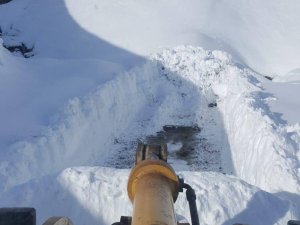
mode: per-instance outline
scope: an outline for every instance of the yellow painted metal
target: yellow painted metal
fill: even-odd
[[[138,163],[133,169],[129,177],[128,186],[128,195],[133,204],[133,208],[132,225],[177,225],[174,210],[174,203],[177,198],[179,190],[179,181],[173,169],[166,162],[159,160],[145,160]]]

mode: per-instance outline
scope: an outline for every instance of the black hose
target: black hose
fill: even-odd
[[[191,219],[192,225],[200,225],[199,220],[197,208],[196,201],[196,195],[194,190],[189,184],[183,183],[183,185],[182,187],[186,189],[186,197],[189,204]]]

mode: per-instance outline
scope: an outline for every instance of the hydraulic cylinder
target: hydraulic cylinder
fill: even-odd
[[[128,195],[133,204],[133,208],[132,225],[177,225],[174,209],[174,202],[176,201],[179,191],[179,180],[172,167],[164,161],[160,159],[153,159],[153,155],[142,160],[137,160],[137,164],[130,173],[128,184]],[[154,149],[153,148],[151,152],[152,154]]]

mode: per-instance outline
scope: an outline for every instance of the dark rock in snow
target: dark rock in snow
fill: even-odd
[[[210,103],[209,102],[208,107],[217,107],[217,103]]]
[[[273,78],[269,76],[264,76],[265,78],[269,80],[273,80]]]
[[[32,50],[33,52],[34,47],[27,47],[23,42],[18,45],[7,45],[3,44],[3,48],[4,47],[11,52],[18,52],[22,54],[25,58],[29,58],[33,56]]]
[[[0,0],[0,5],[3,4],[10,2],[12,0]]]

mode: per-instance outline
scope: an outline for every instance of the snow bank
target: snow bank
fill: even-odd
[[[1,69],[1,80],[0,87],[1,91],[0,102],[1,107],[0,116],[0,122],[2,125],[0,128],[0,145],[2,149],[5,149],[11,144],[23,139],[29,139],[40,135],[43,129],[51,124],[52,117],[59,112],[70,98],[85,95],[95,89],[99,83],[105,82],[114,78],[116,74],[123,68],[113,63],[97,60],[70,60],[62,62],[58,60],[31,60],[25,64],[23,60],[19,58],[12,62],[8,61],[11,57],[4,57],[6,62]]]
[[[220,93],[224,98],[220,105],[220,109],[224,117],[224,121],[228,134],[237,175],[248,182],[268,191],[277,192],[284,190],[295,193],[299,193],[300,176],[299,171],[300,166],[299,143],[299,131],[294,128],[298,125],[293,126],[283,123],[281,119],[276,114],[271,111],[268,105],[268,99],[273,96],[262,88],[262,83],[257,80],[252,72],[245,71],[244,78],[244,85],[242,85],[242,81],[238,79],[231,79],[230,86],[226,93]],[[231,68],[225,75],[230,77],[233,74],[239,74],[235,68]]]
[[[0,177],[2,186],[5,190],[19,184],[26,182],[31,179],[54,173],[66,167],[85,165],[102,165],[111,156],[118,152],[117,146],[114,145],[115,140],[121,138],[132,141],[158,131],[166,124],[185,125],[193,125],[197,124],[201,127],[209,126],[214,128],[205,129],[211,143],[216,142],[216,149],[224,148],[222,128],[218,128],[215,114],[208,110],[207,104],[212,100],[210,96],[206,97],[198,86],[185,81],[180,75],[164,69],[164,63],[151,60],[144,65],[121,75],[111,81],[99,86],[98,90],[83,98],[75,98],[70,101],[63,114],[57,119],[56,124],[51,126],[41,135],[15,144],[5,151],[1,151],[2,159],[0,166]],[[212,62],[220,60],[210,56],[207,60],[207,66],[200,72],[204,75],[208,72],[213,72],[210,67]],[[199,56],[204,62],[207,55],[203,50],[198,50]],[[210,134],[219,129],[216,135]]]
[[[134,97],[137,92],[137,87],[132,86],[131,82],[135,77],[128,78],[128,76],[120,76],[116,81],[106,84],[96,92],[89,96],[83,101],[78,98],[72,99],[65,110],[65,115],[61,115],[57,120],[57,125],[50,128],[41,136],[28,141],[20,142],[12,146],[6,152],[1,152],[3,161],[2,159],[0,166],[1,174],[1,183],[8,187],[25,182],[32,178],[55,172],[67,167],[77,165],[87,165],[94,162],[94,157],[98,155],[97,159],[101,161],[109,152],[108,146],[113,140],[113,136],[118,134],[125,129],[128,123],[135,115],[136,108],[142,107],[143,102],[137,100],[129,102],[126,100]]]
[[[285,2],[278,0],[252,1],[242,0],[238,2],[231,0],[212,1],[208,0],[201,1],[195,0],[184,2],[177,0],[172,2],[165,0],[157,2],[127,0],[122,2],[115,0],[108,2],[104,0],[82,0],[78,1],[70,0],[51,0],[43,1],[23,0],[0,6],[0,25],[3,32],[15,34],[14,41],[22,41],[31,46],[35,46],[36,57],[67,58],[97,58],[129,66],[133,65],[142,59],[138,55],[146,56],[162,48],[183,45],[190,45],[201,46],[212,50],[217,49],[226,51],[233,55],[235,59],[261,73],[274,76],[295,73],[299,75],[300,42],[300,13],[300,3],[296,0]]]
[[[228,55],[219,51],[206,51],[201,48],[188,46],[164,51],[151,57],[144,65],[121,74],[114,79],[99,86],[97,90],[82,98],[72,98],[65,110],[47,130],[40,136],[14,144],[6,151],[0,151],[0,184],[1,206],[33,206],[38,208],[39,222],[54,214],[70,216],[76,223],[109,224],[117,220],[120,215],[130,215],[130,210],[125,191],[126,177],[129,171],[123,170],[92,168],[81,168],[67,169],[59,175],[60,171],[68,167],[81,166],[106,165],[108,159],[115,154],[119,154],[116,140],[125,140],[130,141],[157,132],[166,124],[184,125],[196,125],[202,128],[201,133],[214,150],[220,151],[223,171],[231,172],[239,178],[215,173],[179,172],[197,189],[200,219],[203,224],[231,224],[238,222],[253,224],[286,224],[287,220],[299,217],[299,199],[293,198],[293,204],[278,198],[261,190],[277,193],[283,199],[290,199],[292,194],[299,195],[299,132],[293,132],[276,121],[266,105],[263,91],[256,74],[246,69],[240,69],[235,66]],[[188,218],[187,203],[179,198],[176,212]],[[207,107],[210,102],[218,103],[216,108]],[[126,149],[125,155],[133,151]]]
[[[224,50],[233,55],[235,60],[241,62],[259,72],[270,75],[285,75],[291,71],[299,73],[300,42],[300,13],[300,3],[296,0],[286,2],[270,0],[265,1],[255,0],[250,2],[246,0],[239,1],[229,0],[213,1],[209,0],[201,1],[193,0],[185,3],[179,0],[170,2],[166,0],[158,2],[141,1],[137,2],[132,0],[125,1],[121,3],[116,0],[108,2],[95,0],[81,1],[66,0],[66,6],[74,20],[85,29],[107,41],[135,53],[145,55],[156,52],[163,47],[174,47],[180,45],[190,45],[203,46],[207,49],[215,49]],[[106,21],[110,21],[109,26]]]
[[[218,103],[218,108],[221,112],[228,139],[230,145],[231,159],[236,175],[246,181],[267,191],[276,192],[283,190],[295,193],[300,193],[299,187],[300,181],[299,171],[300,165],[299,158],[299,147],[298,134],[294,132],[294,138],[291,138],[287,128],[281,126],[267,106],[264,96],[268,94],[262,90],[261,85],[256,74],[246,69],[241,70],[232,64],[228,55],[218,51],[208,52],[204,52],[202,49],[189,47],[191,48],[178,48],[173,50],[165,51],[157,56],[158,60],[162,61],[164,66],[184,77],[203,89],[211,89]],[[210,68],[210,72],[203,73],[207,66]],[[213,57],[215,60],[208,60]]]
[[[269,110],[263,97],[266,93],[260,90],[245,91],[250,87],[245,86],[234,90],[228,89],[220,105],[220,109],[224,117],[224,122],[228,133],[228,137],[230,142],[232,155],[234,162],[236,174],[248,182],[268,191],[276,192],[281,190],[285,190],[290,192],[299,193],[299,146],[290,138],[288,133],[277,121],[273,115]],[[235,68],[228,73],[236,73]],[[250,74],[247,79],[255,79]],[[237,81],[238,85],[241,87],[241,82]],[[236,82],[232,79],[231,83]]]
[[[33,178],[56,172],[66,167],[78,165],[92,165],[102,163],[110,154],[111,147],[115,138],[120,136],[125,130],[129,124],[134,122],[141,108],[145,107],[152,96],[151,93],[155,93],[159,87],[156,83],[158,72],[158,67],[154,64],[150,62],[144,66],[133,71],[127,74],[123,74],[113,81],[100,86],[98,90],[82,99],[76,98],[72,99],[66,108],[65,113],[58,118],[56,124],[44,132],[42,136],[36,137],[30,140],[19,142],[13,145],[6,151],[1,151],[0,178],[4,189],[27,181]],[[160,123],[164,122],[162,117]]]
[[[1,206],[32,206],[36,208],[38,219],[37,223],[40,224],[49,217],[55,215],[62,215],[70,217],[77,224],[97,224],[104,225],[111,224],[119,220],[120,216],[128,216],[132,214],[132,207],[127,196],[126,189],[129,170],[120,170],[97,167],[81,167],[77,168],[68,168],[57,175],[45,177],[41,179],[34,180],[10,190],[1,196]],[[197,203],[200,223],[206,225],[231,225],[235,223],[240,223],[260,225],[269,224],[285,224],[289,219],[298,217],[291,204],[252,186],[234,177],[211,172],[181,172],[180,176],[184,177],[185,181],[193,186],[197,194]],[[182,220],[184,218],[190,221],[188,205],[184,194],[180,194],[175,206],[178,219]]]

